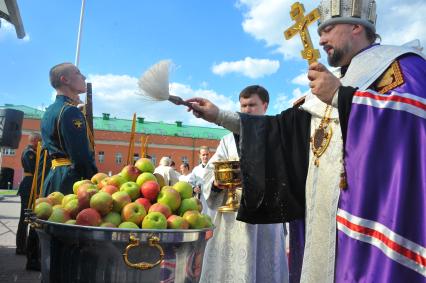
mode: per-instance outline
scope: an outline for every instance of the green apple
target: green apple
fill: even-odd
[[[212,220],[210,216],[206,214],[202,214],[202,216],[201,214],[202,218],[204,218],[205,223],[204,228],[209,228],[213,226]]]
[[[201,213],[197,211],[193,210],[192,210],[184,213],[182,217],[189,223],[189,227],[192,229],[201,229],[206,227],[207,225],[205,216],[204,218]]]
[[[71,219],[67,221],[63,224],[73,225],[76,225],[76,220],[75,219]]]
[[[155,176],[152,173],[148,172],[144,172],[137,177],[136,182],[139,186],[140,188],[144,182],[149,181],[153,181],[157,182],[157,180]]]
[[[123,191],[118,191],[120,192],[117,192],[112,195],[113,203],[113,208],[112,210],[116,212],[121,213],[121,211],[124,206],[132,201],[130,197],[127,193]]]
[[[160,187],[161,188],[165,186],[166,184],[164,178],[161,174],[157,173],[153,173],[153,174],[156,178],[156,180],[158,183]]]
[[[41,219],[46,220],[50,217],[51,214],[53,209],[51,204],[48,202],[40,202],[38,205],[37,203],[34,210],[34,214],[35,212],[37,218]]]
[[[90,200],[90,207],[96,209],[101,215],[105,215],[109,213],[112,210],[113,206],[113,199],[111,195],[105,192],[101,191],[93,195]]]
[[[101,227],[116,228],[117,226],[109,222],[105,222],[101,223],[100,227]]]
[[[195,210],[201,212],[202,210],[202,205],[201,201],[197,198],[196,197],[193,197],[189,198],[182,200],[181,204],[178,210],[178,214],[181,216],[187,211],[191,210]]]
[[[78,187],[83,184],[87,183],[91,184],[91,181],[86,179],[78,181],[76,181],[73,185],[73,193],[76,194],[77,194]]]
[[[132,222],[139,226],[146,215],[146,212],[144,206],[138,203],[133,202],[124,206],[121,212],[121,217],[122,221],[127,222]]]
[[[49,218],[48,217],[48,221],[60,223],[64,223],[67,221],[71,219],[70,215],[63,207],[52,208],[52,212]]]
[[[105,222],[111,223],[111,224],[115,225],[115,227],[119,226],[119,225],[121,222],[121,217],[120,213],[113,211],[111,211],[103,217],[102,221]]]
[[[166,229],[167,227],[167,220],[165,216],[162,213],[158,212],[149,212],[145,217],[143,220],[142,224],[142,228],[145,229]]]
[[[186,199],[191,198],[193,196],[193,192],[192,185],[187,182],[181,181],[179,181],[173,185],[173,188],[180,193],[182,201],[184,199]]]
[[[66,211],[70,214],[71,218],[75,218],[79,211],[79,202],[77,198],[75,198],[73,199],[68,201],[63,207],[65,210]]]
[[[122,222],[118,227],[118,228],[127,229],[139,229],[140,227],[134,223],[133,222],[129,222],[125,221],[126,222]]]
[[[153,173],[155,168],[153,163],[152,163],[150,159],[146,158],[139,158],[135,163],[135,167],[136,167],[142,172],[148,172]]]
[[[63,193],[59,192],[60,191],[56,191],[51,193],[46,197],[49,199],[50,199],[53,205],[61,204],[64,197]]]
[[[172,188],[163,188],[159,193],[157,198],[157,202],[160,203],[167,205],[173,211],[175,211],[180,207],[181,203],[181,197],[179,193],[175,190]]]
[[[67,202],[73,199],[77,199],[77,195],[75,194],[68,194],[67,196],[66,194],[62,200],[62,206],[65,206]]]
[[[123,184],[128,181],[122,176],[117,174],[110,177],[108,177],[106,184],[107,185],[113,185],[117,187],[118,188],[120,188],[122,184]]]
[[[123,191],[127,193],[133,201],[137,199],[140,195],[140,187],[137,183],[130,181],[125,183],[120,186],[120,191]]]
[[[90,181],[94,184],[96,185],[98,184],[104,179],[108,177],[108,175],[104,173],[101,172],[94,174]]]

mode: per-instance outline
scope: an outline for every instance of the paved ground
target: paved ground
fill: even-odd
[[[4,283],[13,282],[40,282],[41,278],[40,272],[30,271],[25,270],[26,256],[22,255],[16,255],[15,252],[16,247],[15,238],[19,219],[20,205],[20,198],[16,196],[3,196],[0,200],[0,282]]]

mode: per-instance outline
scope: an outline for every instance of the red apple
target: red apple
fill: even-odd
[[[173,189],[174,189],[180,193],[182,201],[184,199],[190,198],[192,197],[193,193],[192,185],[187,182],[181,181],[179,181],[173,185]]]
[[[155,202],[160,191],[160,188],[157,182],[155,181],[147,181],[143,183],[140,189],[140,191],[144,198],[146,198],[152,202],[152,203]]]
[[[101,191],[108,193],[111,195],[116,192],[120,190],[116,187],[112,185],[107,185],[103,187],[102,187]]]
[[[77,197],[79,193],[79,192],[86,191],[93,191],[98,192],[98,190],[97,186],[91,183],[84,183],[80,185],[77,190]]]
[[[99,226],[101,223],[101,217],[98,211],[92,208],[86,208],[79,212],[76,218],[76,223],[77,225],[90,226]]]
[[[90,207],[96,209],[101,215],[105,215],[111,211],[113,207],[113,200],[111,195],[105,192],[100,191],[102,192],[95,193],[90,200]]]
[[[144,172],[137,177],[136,182],[139,186],[140,186],[144,185],[142,184],[148,181],[157,181],[156,177],[151,173],[147,172]]]
[[[50,203],[46,201],[47,202],[41,202],[37,204],[36,205],[34,210],[34,214],[35,212],[37,218],[41,219],[46,220],[50,217],[51,214],[53,209],[51,204]]]
[[[131,199],[129,195],[125,192],[124,191],[121,191],[117,192],[112,195],[113,203],[113,208],[112,210],[116,212],[121,213],[122,208],[126,205],[126,204],[131,203]]]
[[[52,212],[49,218],[48,217],[48,221],[60,223],[64,223],[70,219],[71,219],[70,215],[63,207],[52,208]]]
[[[143,220],[142,224],[142,228],[145,229],[166,229],[167,227],[167,220],[165,216],[162,213],[158,212],[149,212],[145,217]]]
[[[167,228],[170,229],[187,229],[189,228],[189,224],[183,217],[175,215],[172,215],[167,218]]]
[[[132,222],[139,226],[140,226],[142,221],[146,214],[146,212],[144,206],[134,202],[128,204],[124,206],[121,213],[121,217],[124,222]]]
[[[136,167],[142,172],[148,172],[153,173],[155,168],[153,163],[152,163],[150,159],[146,158],[139,158],[135,163],[135,167]]]
[[[197,198],[196,197],[192,197],[187,199],[182,200],[181,204],[178,210],[178,214],[181,216],[187,211],[191,210],[195,210],[201,212],[202,210],[202,205],[201,201]]]
[[[148,211],[151,205],[150,201],[146,198],[139,198],[135,200],[135,202],[140,204],[144,206],[145,210]]]
[[[169,206],[172,211],[176,211],[179,207],[181,204],[181,197],[179,193],[175,190],[171,188],[163,188],[159,193],[159,194],[157,198],[157,202],[160,203],[167,204],[165,205]]]
[[[128,165],[124,167],[123,168],[119,174],[123,177],[128,181],[130,181],[135,182],[141,172],[140,173],[139,169],[132,165]]]
[[[167,205],[159,203],[155,203],[149,208],[148,212],[158,212],[162,213],[167,219],[172,213],[171,210]]]
[[[87,188],[84,189],[84,188],[79,189],[77,195],[79,207],[79,211],[90,207],[90,200],[92,196],[98,192],[99,191],[95,188],[91,187],[87,187]]]
[[[108,175],[104,173],[101,172],[94,174],[90,181],[94,184],[96,185],[98,184],[104,179],[108,177]]]

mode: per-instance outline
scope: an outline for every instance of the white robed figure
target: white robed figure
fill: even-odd
[[[222,138],[216,152],[207,164],[203,181],[202,192],[209,208],[215,212],[213,220],[215,226],[214,235],[207,243],[200,282],[266,282],[270,283],[279,282],[288,282],[288,269],[285,242],[284,224],[275,224],[255,225],[242,222],[236,220],[237,212],[221,212],[217,209],[226,203],[227,195],[226,190],[222,190],[214,186],[214,167],[213,162],[220,160],[239,160],[238,154],[233,134],[231,133]],[[242,91],[240,95],[241,112],[258,115],[264,115],[269,99],[266,89],[259,86],[249,86]],[[237,189],[238,200],[241,198],[241,190]]]

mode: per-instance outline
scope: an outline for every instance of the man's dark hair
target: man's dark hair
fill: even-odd
[[[380,42],[381,40],[381,39],[380,35],[375,33],[372,29],[369,28],[364,26],[367,39],[371,44],[375,43],[378,38],[379,40]]]
[[[189,170],[190,168],[189,169],[189,164],[187,162],[183,162],[182,165]]]
[[[249,98],[253,96],[254,95],[258,95],[262,102],[265,103],[269,103],[269,94],[267,90],[263,87],[259,85],[250,85],[245,88],[240,92],[239,99],[244,98]]]
[[[51,86],[55,89],[59,88],[62,84],[60,79],[61,77],[62,76],[68,74],[68,70],[67,66],[72,65],[72,63],[65,62],[65,63],[58,64],[54,66],[50,69],[49,75],[50,81]]]

